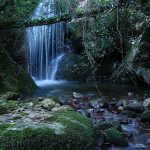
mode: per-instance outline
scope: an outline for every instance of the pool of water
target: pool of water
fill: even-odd
[[[98,97],[102,96],[107,99],[110,100],[113,98],[119,99],[126,98],[129,92],[131,92],[135,95],[139,96],[141,99],[145,99],[143,98],[146,97],[150,96],[150,89],[149,89],[142,87],[134,86],[136,85],[122,84],[116,83],[112,81],[106,80],[107,81],[102,81],[95,84],[94,82],[87,82],[89,83],[83,82],[72,82],[70,81],[56,82],[52,84],[47,84],[45,83],[46,86],[39,87],[39,88],[36,94],[34,95],[39,96],[72,96],[72,93],[75,92],[85,94],[93,94]]]

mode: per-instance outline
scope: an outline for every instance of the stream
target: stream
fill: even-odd
[[[41,97],[46,97],[57,96],[62,104],[69,104],[76,111],[82,114],[91,118],[94,127],[99,128],[99,125],[101,125],[101,122],[108,123],[120,122],[119,127],[123,132],[128,140],[129,144],[129,148],[122,148],[116,147],[106,142],[102,148],[100,144],[95,145],[95,149],[102,150],[100,149],[113,150],[123,149],[128,150],[135,149],[141,149],[148,150],[150,147],[150,124],[141,122],[139,116],[131,118],[127,116],[121,115],[118,109],[119,103],[123,100],[127,102],[134,102],[143,103],[144,99],[145,99],[150,97],[150,93],[149,89],[144,88],[126,84],[120,84],[107,80],[98,83],[97,84],[98,90],[99,88],[100,94],[94,84],[94,83],[77,82],[57,81],[50,85],[44,86],[44,82],[39,88],[35,96],[36,98]],[[109,106],[102,108],[98,106],[100,105],[99,101],[101,98],[106,100]]]

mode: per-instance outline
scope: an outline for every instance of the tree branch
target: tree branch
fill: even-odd
[[[0,30],[5,29],[19,28],[30,27],[36,26],[49,25],[56,23],[63,22],[71,21],[72,19],[72,14],[65,14],[61,15],[45,19],[42,19],[38,20],[40,19],[31,20],[31,19],[15,22],[5,22],[0,24]],[[110,11],[111,9],[111,11],[117,8],[117,6],[110,6],[106,7],[102,7],[102,8],[97,10],[93,10],[89,12],[83,12],[77,13],[76,18],[73,19],[75,19],[84,17],[88,17],[101,13],[105,11]]]

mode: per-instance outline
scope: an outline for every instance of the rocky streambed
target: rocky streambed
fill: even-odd
[[[150,98],[148,94],[138,95],[132,92],[125,92],[125,97],[110,96],[110,97],[103,96],[98,95],[93,92],[83,93],[75,92],[71,88],[69,94],[52,96],[52,93],[34,97],[16,101],[12,100],[13,98],[17,98],[17,96],[13,97],[12,93],[5,96],[1,97],[0,104],[0,149],[11,149],[15,150],[22,149],[37,149],[41,150],[56,149],[76,149],[95,150],[125,149],[130,150],[135,149],[142,149],[146,150],[150,149]],[[57,89],[58,94],[62,92]]]

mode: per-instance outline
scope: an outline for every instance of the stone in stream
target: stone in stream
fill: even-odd
[[[119,106],[118,109],[118,111],[123,111],[124,109],[124,107],[123,106]]]
[[[138,116],[137,115],[134,111],[127,110],[125,110],[121,112],[121,116],[122,115],[126,116],[130,118],[134,118]]]
[[[77,99],[82,99],[86,97],[82,94],[80,93],[73,92],[73,97]]]
[[[99,127],[100,130],[104,130],[108,129],[112,127],[112,123],[108,121],[102,121],[104,122],[100,122]]]
[[[105,139],[106,141],[118,146],[123,147],[128,147],[128,142],[124,136],[124,134],[116,129],[117,128],[112,127],[106,130],[105,131]]]
[[[51,99],[47,98],[45,99],[41,102],[41,106],[45,109],[50,111],[54,106],[55,108],[55,103],[56,105],[55,101],[54,101]]]
[[[109,104],[105,101],[101,100],[103,99],[100,99],[96,100],[90,101],[90,105],[94,108],[96,108],[96,109],[101,107],[102,108],[108,108],[109,106]]]
[[[141,115],[141,120],[144,121],[150,122],[150,110],[148,110],[144,111]]]
[[[144,108],[150,108],[150,98],[146,98],[148,99],[145,99],[143,104]]]
[[[133,111],[137,113],[140,113],[144,111],[144,108],[142,104],[138,102],[132,102],[134,103],[130,103],[124,108],[127,110]]]

